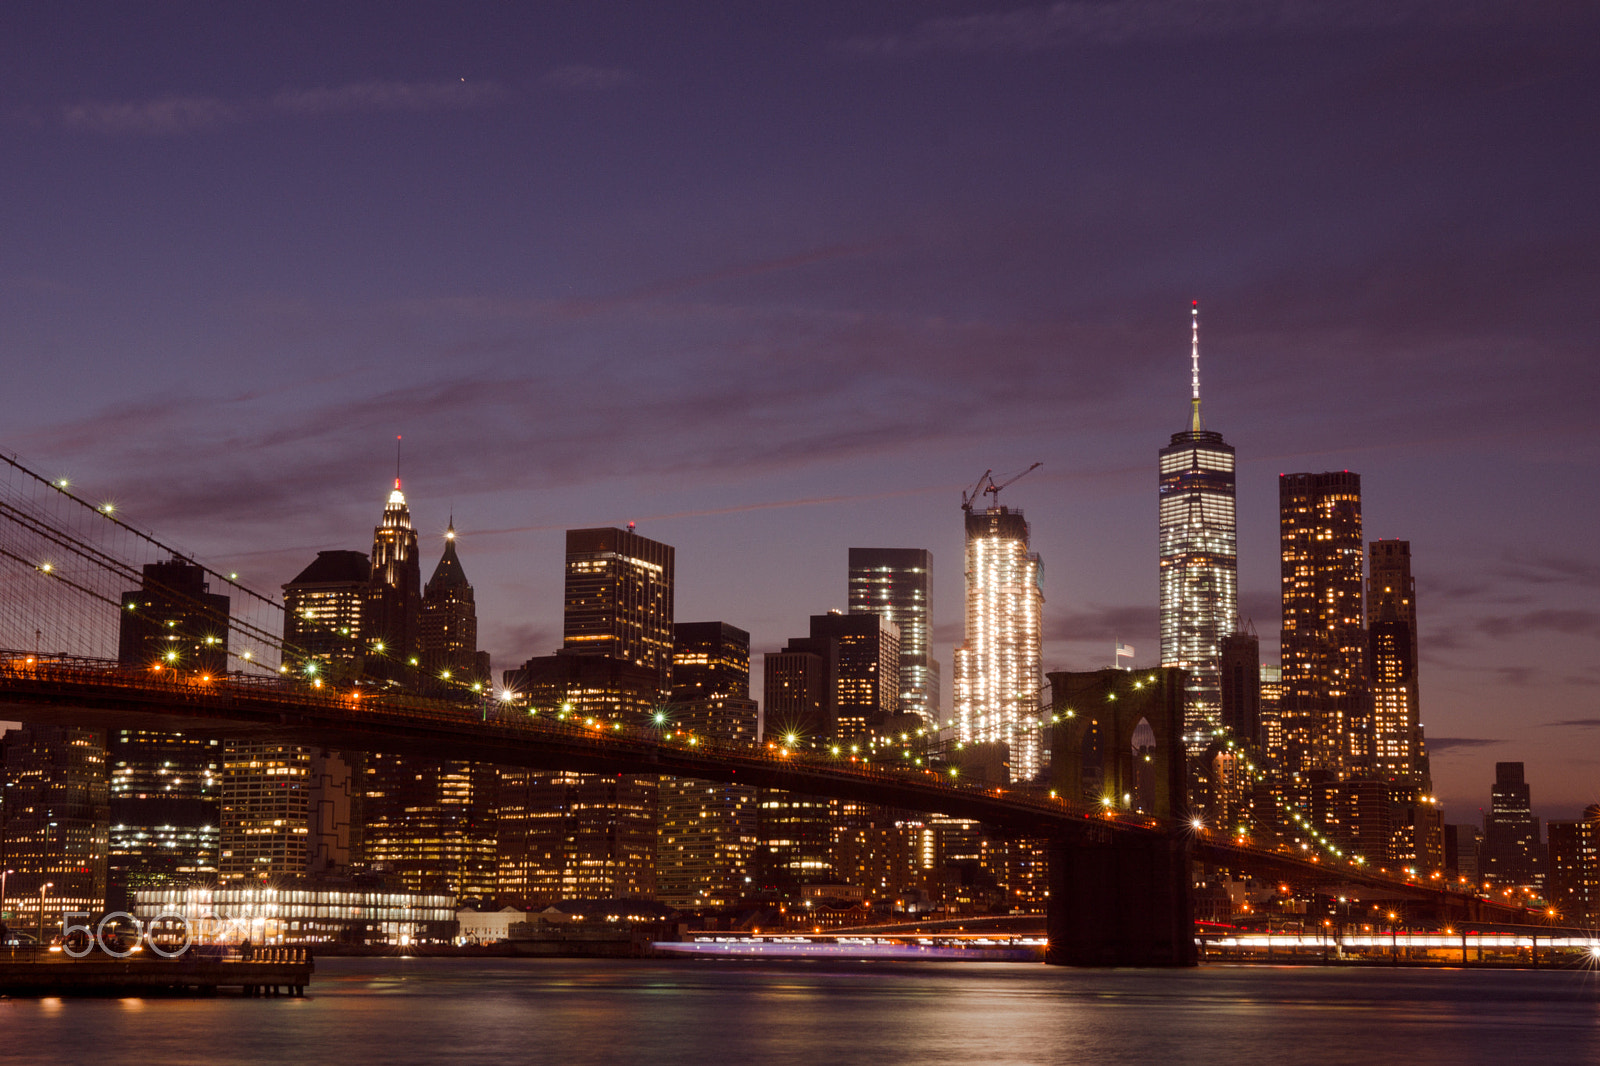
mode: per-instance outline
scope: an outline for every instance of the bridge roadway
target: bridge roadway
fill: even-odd
[[[0,651],[0,719],[101,729],[136,728],[201,734],[239,740],[268,741],[577,772],[665,774],[819,795],[973,820],[1072,846],[1176,850],[1175,855],[1305,885],[1339,886],[1433,903],[1452,914],[1483,920],[1521,920],[1526,911],[1384,875],[1347,861],[1315,861],[1235,843],[1203,830],[1131,812],[1109,811],[1041,794],[961,781],[934,770],[879,767],[844,757],[734,744],[680,730],[570,717],[489,701],[478,707],[422,698],[326,688],[317,690],[269,676],[207,679],[171,671],[152,672],[110,662]],[[1101,877],[1100,871],[1081,868],[1075,878]]]

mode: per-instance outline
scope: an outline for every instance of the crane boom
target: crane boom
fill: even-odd
[[[998,507],[998,495],[1001,490],[1017,481],[1042,465],[1042,461],[1037,461],[1024,470],[998,483],[994,482],[992,478],[989,479],[989,484],[983,491],[994,496],[993,506]]]
[[[977,481],[970,491],[964,490],[962,494],[962,509],[969,513],[987,489],[985,484],[992,484],[992,469],[986,471]]]

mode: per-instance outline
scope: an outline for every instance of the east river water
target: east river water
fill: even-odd
[[[0,1000],[0,1063],[283,1064],[290,1066],[353,1066],[358,1063],[763,1064],[889,1064],[991,1066],[1010,1064],[1274,1064],[1279,1063],[1560,1064],[1600,1063],[1600,980],[1595,971],[1507,971],[1215,966],[1183,971],[1073,971],[1034,964],[947,963],[400,959],[321,959],[306,998]]]

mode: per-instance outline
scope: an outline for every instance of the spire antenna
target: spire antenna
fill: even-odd
[[[1191,432],[1200,432],[1202,428],[1200,408],[1199,343],[1198,316],[1198,300],[1193,300],[1191,314],[1192,328],[1192,365],[1191,369],[1192,403]]]
[[[401,447],[402,435],[397,434],[396,439],[397,443],[396,448],[396,468],[395,487],[398,491],[401,487],[400,467],[401,455]],[[1198,389],[1198,384],[1195,388]]]

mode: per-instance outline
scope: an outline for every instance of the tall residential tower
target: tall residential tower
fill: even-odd
[[[874,613],[896,625],[900,634],[900,675],[899,714],[915,714],[931,725],[937,719],[940,699],[940,664],[929,655],[931,572],[931,552],[923,548],[851,548],[848,557],[848,608],[851,614]]]
[[[1235,451],[1219,433],[1202,428],[1199,381],[1198,302],[1192,306],[1191,387],[1192,391],[1189,429],[1172,435],[1169,445],[1159,451],[1159,513],[1161,664],[1186,669],[1184,738],[1191,755],[1203,750],[1213,736],[1221,706],[1220,651],[1223,638],[1234,632],[1238,625],[1235,490]]]

